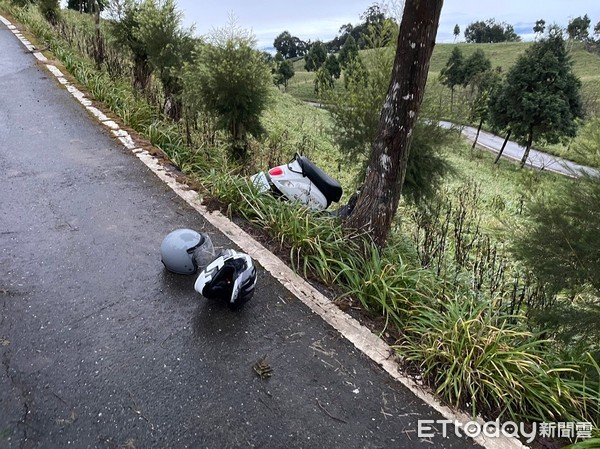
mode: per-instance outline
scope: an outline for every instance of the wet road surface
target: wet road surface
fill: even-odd
[[[217,249],[235,246],[178,197],[103,128],[56,81],[13,36],[4,25],[0,28],[0,448],[219,448],[240,447],[291,448],[474,448],[472,440],[438,436],[422,441],[416,435],[417,419],[442,419],[438,414],[390,377],[293,296],[259,266],[257,294],[240,312],[232,313],[227,306],[203,299],[193,291],[194,276],[181,276],[165,272],[157,252],[163,237],[175,228],[188,227],[209,233]],[[264,355],[273,370],[271,378],[261,379],[252,367]]]

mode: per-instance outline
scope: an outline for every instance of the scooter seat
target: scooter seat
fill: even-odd
[[[328,202],[328,207],[331,202],[337,202],[341,199],[343,192],[342,188],[338,181],[332,178],[324,172],[305,156],[301,156],[297,159],[303,171],[303,175],[309,178],[314,184],[323,194],[326,198]]]

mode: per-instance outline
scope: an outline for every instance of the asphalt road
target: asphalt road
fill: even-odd
[[[565,159],[536,150],[532,148],[527,159],[526,166],[537,169],[552,171],[566,176],[577,177],[584,175],[596,176],[600,176],[600,172],[595,169],[581,165]],[[485,148],[497,154],[504,144],[504,137],[497,136],[482,130],[477,140],[477,145]],[[526,148],[513,141],[508,141],[504,150],[502,157],[521,162]],[[477,133],[477,129],[472,127],[461,127],[461,132],[470,142],[474,141]],[[449,122],[440,122],[442,126],[449,128],[454,125]]]
[[[205,300],[193,291],[194,277],[166,273],[159,259],[159,246],[164,236],[175,228],[188,227],[209,233],[217,249],[235,246],[178,197],[85,111],[4,27],[0,27],[0,448],[218,448],[241,447],[295,448],[472,448],[473,441],[438,434],[428,441],[417,438],[417,420],[443,418],[378,367],[291,294],[259,266],[257,292],[252,301],[236,314],[220,303]],[[259,379],[252,366],[264,355],[273,370],[271,378]]]

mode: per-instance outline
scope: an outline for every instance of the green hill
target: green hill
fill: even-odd
[[[477,44],[460,43],[456,44],[436,44],[430,64],[430,76],[438,75],[447,62],[454,47],[458,46],[466,58],[478,49],[482,49],[494,67],[501,67],[504,73],[514,64],[517,59],[532,43],[528,42],[518,42],[516,43]],[[586,51],[581,43],[574,43],[571,47],[574,73],[581,79],[583,86],[583,95],[585,103],[600,103],[600,56]],[[294,63],[295,75],[290,81],[288,91],[291,95],[306,101],[318,101],[314,93],[314,72],[306,72],[304,68],[304,60],[300,59]],[[337,87],[343,84],[338,80]],[[370,51],[364,49],[361,54]],[[595,113],[600,113],[597,109]]]
[[[515,43],[475,44],[459,43],[461,44],[437,44],[434,48],[430,65],[430,73],[439,73],[448,60],[452,51],[455,46],[459,47],[466,58],[478,49],[482,49],[486,55],[491,60],[493,67],[501,67],[503,71],[507,71],[514,63],[517,59],[533,43],[529,42],[517,42]],[[582,43],[578,43],[569,44],[573,63],[573,69],[575,73],[583,82],[593,81],[600,81],[600,55],[591,53],[585,50]]]
[[[501,67],[505,72],[532,43],[516,42],[518,43],[475,44],[460,43],[458,44],[436,44],[432,56],[430,63],[430,74],[439,74],[442,69],[448,60],[454,47],[459,47],[466,59],[478,49],[482,49],[492,63],[493,67]]]

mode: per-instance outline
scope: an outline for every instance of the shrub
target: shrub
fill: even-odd
[[[209,112],[216,117],[218,126],[229,134],[231,141],[230,155],[237,161],[247,161],[249,148],[248,135],[259,137],[265,132],[260,121],[260,116],[269,103],[272,82],[270,72],[261,52],[255,48],[255,37],[249,32],[241,29],[231,22],[226,28],[213,30],[209,38],[209,43],[201,48],[196,62],[187,67],[184,84],[185,96],[191,100],[191,105]]]
[[[41,12],[45,19],[53,25],[57,25],[60,14],[59,1],[57,0],[39,0],[38,4]]]

